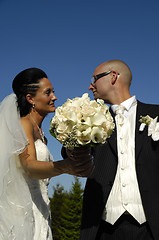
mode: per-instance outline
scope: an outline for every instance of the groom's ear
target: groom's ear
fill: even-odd
[[[31,94],[27,94],[26,96],[26,100],[31,104],[33,105],[34,103],[34,98]]]
[[[113,86],[116,82],[118,75],[117,71],[112,71],[112,77],[111,82]]]

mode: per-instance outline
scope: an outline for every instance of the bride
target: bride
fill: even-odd
[[[19,73],[14,79],[12,85],[14,93],[5,98],[0,105],[0,124],[1,128],[0,141],[0,165],[1,163],[0,173],[0,240],[52,240],[52,235],[50,225],[50,213],[48,191],[49,178],[65,173],[86,177],[91,173],[93,167],[90,154],[88,154],[88,161],[84,164],[74,161],[67,157],[65,159],[54,162],[52,157],[46,145],[47,141],[41,128],[43,120],[47,114],[55,111],[55,106],[54,104],[57,99],[54,93],[53,87],[46,74],[41,69],[35,68],[29,68]],[[88,152],[81,152],[82,156]]]

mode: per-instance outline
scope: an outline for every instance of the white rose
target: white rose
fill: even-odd
[[[62,122],[59,124],[58,125],[56,129],[57,133],[60,134],[64,133],[68,133],[69,131],[70,130],[68,125],[67,122]]]
[[[67,140],[69,136],[66,134],[60,134],[56,136],[57,140],[62,144],[64,144],[66,140]]]
[[[76,135],[78,143],[81,145],[84,145],[90,143],[91,139],[91,127],[87,126],[89,125],[83,124],[79,124],[81,125],[77,125]]]
[[[83,107],[82,105],[81,114],[82,114],[84,118],[92,116],[96,113],[95,108],[91,107],[93,106],[88,105],[84,105]]]
[[[95,109],[99,107],[99,103],[98,105],[97,101],[93,100],[90,102],[90,106]]]

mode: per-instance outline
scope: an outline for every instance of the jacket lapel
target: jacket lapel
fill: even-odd
[[[139,130],[141,123],[139,121],[141,117],[142,116],[146,116],[148,114],[147,110],[146,105],[138,101],[137,102],[137,106],[136,121],[135,139],[135,156],[136,160],[137,160],[142,147],[143,142],[144,142],[143,138],[146,133],[146,129],[142,130],[144,131],[139,131]]]
[[[140,103],[142,102],[137,101],[137,105],[136,122],[135,139],[135,158],[137,159],[141,149],[143,142],[143,138],[145,134],[144,134],[146,129],[145,128],[143,132],[139,131],[139,130],[141,123],[139,122],[141,115],[144,116],[146,116],[148,114],[146,104]],[[117,150],[117,134],[116,125],[115,123],[115,128],[112,134],[108,140],[108,142],[112,150],[116,155],[116,156],[118,155]],[[114,120],[114,124],[115,122],[115,115],[111,108],[110,107],[110,112]]]
[[[116,124],[115,123],[115,128],[114,131],[113,131],[111,136],[110,137],[109,139],[108,137],[108,142],[112,150],[116,155],[117,157],[117,137]],[[112,109],[111,108],[109,109],[114,121],[114,124],[115,122],[115,115]]]

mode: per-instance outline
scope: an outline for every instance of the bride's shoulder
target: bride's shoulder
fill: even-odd
[[[21,117],[20,120],[23,127],[26,133],[27,132],[31,132],[32,134],[33,130],[33,126],[32,123],[29,118],[30,117],[24,116],[26,117]]]

